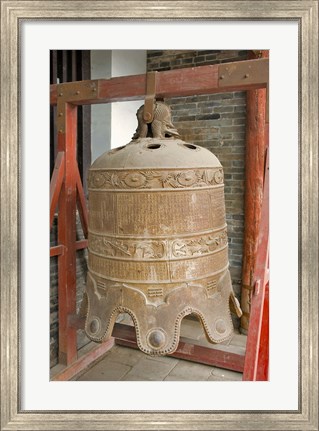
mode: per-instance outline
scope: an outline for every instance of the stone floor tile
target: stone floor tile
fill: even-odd
[[[147,358],[151,360],[160,362],[169,364],[173,366],[175,366],[179,361],[178,359],[168,356],[148,356]]]
[[[190,381],[192,380],[184,377],[186,376],[176,376],[172,375],[171,377],[170,373],[167,377],[165,377],[164,381],[183,381],[185,382]]]
[[[182,360],[181,359],[178,363],[169,374],[170,378],[177,377],[181,380],[180,377],[187,381],[200,381],[207,380],[212,373],[212,367],[205,365],[195,363]]]
[[[219,368],[214,368],[212,371],[212,376],[218,377],[222,377],[223,379],[235,381],[241,381],[242,379],[242,373],[237,372],[225,369]]]
[[[224,376],[220,376],[210,375],[208,379],[206,380],[209,381],[234,381],[233,379],[229,379]]]
[[[101,361],[79,377],[77,380],[80,381],[117,381],[131,370],[130,366],[107,360],[109,358],[105,358],[105,359]]]
[[[245,347],[246,345],[247,340],[247,336],[243,335],[244,334],[235,333],[231,341],[231,344],[237,346]]]
[[[145,357],[144,353],[138,350],[136,350],[132,348],[121,346],[116,346],[116,345],[111,349],[110,354],[110,360],[123,364],[131,366],[133,366],[138,363],[141,359]]]
[[[161,381],[166,377],[173,368],[175,366],[175,362],[171,363],[166,363],[158,361],[155,361],[150,358],[143,358],[131,369],[125,378],[127,377],[132,380],[134,380],[133,376],[139,377],[139,378],[143,377],[148,380]]]
[[[145,376],[140,376],[133,374],[128,373],[128,374],[125,375],[119,380],[124,381],[153,381],[153,379],[144,377]]]
[[[181,329],[181,336],[190,339],[197,340],[204,336],[205,338],[205,333],[203,328],[200,322],[196,320],[186,319],[186,318],[182,320]]]

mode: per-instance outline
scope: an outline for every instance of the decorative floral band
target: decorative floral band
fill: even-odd
[[[90,189],[159,189],[192,188],[205,187],[223,184],[223,169],[219,166],[219,168],[186,170],[145,170],[141,171],[117,170],[112,171],[102,170],[92,170],[89,172],[88,183]]]

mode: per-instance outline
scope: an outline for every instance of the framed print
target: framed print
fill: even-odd
[[[177,429],[182,430],[245,429],[249,430],[318,429],[318,104],[318,1],[181,1],[9,1],[1,1],[1,298],[1,430],[44,429],[110,430]],[[48,317],[48,200],[49,183],[47,179],[49,152],[49,52],[53,49],[146,49],[270,49],[270,207],[271,311],[270,382],[50,382],[47,341]]]

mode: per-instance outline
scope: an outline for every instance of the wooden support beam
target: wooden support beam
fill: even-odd
[[[60,364],[51,371],[52,376],[51,381],[69,381],[88,367],[93,365],[95,361],[97,361],[114,346],[114,339],[112,338],[106,342],[99,344],[91,343],[90,345],[91,349],[87,351],[86,347],[83,348],[84,352],[79,351],[79,358],[70,365],[66,366],[61,366]]]
[[[50,257],[58,256],[63,254],[64,250],[64,247],[61,245],[56,245],[58,246],[54,246],[50,248]]]
[[[263,192],[265,158],[267,143],[266,139],[267,135],[266,126],[266,105],[267,99],[266,88],[247,91],[247,106],[245,162],[245,225],[243,251],[242,284],[241,301],[241,306],[243,313],[241,320],[241,328],[244,333],[247,333],[249,323],[250,309],[250,300],[253,287],[253,276],[255,265],[259,227],[260,223]],[[269,55],[269,51],[260,51],[257,55],[265,57]]]
[[[172,354],[167,356],[195,362],[227,369],[239,372],[243,372],[244,368],[244,354],[234,353],[229,346],[218,346],[218,348],[214,348],[213,343],[210,348],[195,341],[182,337],[181,336],[177,350]],[[137,349],[136,334],[134,326],[119,324],[115,324],[112,334],[115,339],[116,344],[131,347]]]
[[[76,142],[77,120],[77,107],[68,103],[60,102],[57,107],[58,115],[57,128],[58,126],[58,151],[65,153],[65,170],[64,181],[61,188],[59,203],[58,236],[58,243],[64,247],[64,253],[58,256],[58,291],[59,339],[59,363],[69,365],[77,359],[77,351],[76,330],[68,325],[68,315],[76,313],[76,168]]]
[[[156,96],[161,98],[176,97],[198,94],[205,94],[235,91],[243,91],[251,89],[263,88],[267,87],[268,67],[268,59],[254,59],[231,63],[231,69],[225,74],[225,64],[202,66],[158,72],[156,80]],[[133,100],[144,100],[146,89],[146,74],[95,80],[74,82],[50,86],[50,102],[53,106],[60,99],[80,105],[85,104],[94,104]],[[224,74],[224,79],[220,78]],[[246,79],[245,75],[250,75]],[[259,74],[261,69],[263,73]]]
[[[80,240],[76,241],[76,249],[77,251],[88,247],[88,240],[86,239],[82,239],[84,240]]]
[[[80,218],[83,232],[85,238],[88,238],[88,216],[87,205],[82,184],[78,167],[76,167],[76,186],[77,206],[79,213]]]
[[[266,286],[264,301],[261,332],[260,337],[259,349],[258,358],[258,362],[256,376],[256,381],[267,381],[269,376],[268,377],[269,365],[269,283],[267,283]]]
[[[268,355],[259,356],[260,352],[265,353],[268,348],[269,343],[268,336],[268,310],[264,308],[267,287],[269,279],[268,256],[269,258],[269,223],[268,219],[269,215],[269,167],[267,162],[263,195],[261,220],[258,238],[258,246],[253,283],[254,288],[251,300],[251,313],[248,332],[243,380],[254,381],[266,374],[265,371],[261,372],[262,369],[268,371]],[[261,346],[261,342],[263,342],[262,350],[260,350]]]
[[[239,372],[243,372],[245,355],[233,351],[231,346],[217,346],[215,349],[213,344],[209,347],[181,336],[177,350],[172,354],[168,356],[204,364],[232,370]],[[125,324],[115,323],[112,335],[116,344],[133,348],[138,349],[135,327]],[[84,329],[85,322],[85,318],[75,315],[69,316],[69,325],[77,329]]]
[[[51,179],[50,186],[50,229],[53,223],[55,211],[57,206],[62,185],[64,178],[64,172],[65,168],[64,163],[64,152],[60,151],[57,155],[54,168]]]

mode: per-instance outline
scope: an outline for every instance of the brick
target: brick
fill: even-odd
[[[232,135],[233,137],[235,132],[237,134],[239,133],[243,133],[245,131],[246,127],[242,125],[238,126],[229,126],[225,127],[222,129],[224,133],[232,133]]]
[[[246,99],[243,97],[237,97],[235,98],[223,100],[223,104],[226,105],[232,104],[233,105],[237,106],[241,106],[245,105],[246,107]]]
[[[195,103],[190,103],[186,100],[180,105],[173,105],[171,108],[173,116],[174,115],[176,111],[185,110],[187,110],[197,108],[197,104]]]
[[[186,116],[188,115],[185,116],[177,117],[176,116],[178,122],[179,121],[194,121],[195,119],[195,115]]]
[[[246,123],[246,118],[242,117],[244,118],[233,119],[233,124],[236,125],[245,125]]]
[[[232,176],[234,180],[242,180],[244,179],[244,175],[243,173],[241,174],[237,173],[233,173]],[[240,190],[236,190],[235,192],[239,191]]]
[[[232,164],[235,167],[243,168],[244,166],[244,161],[242,160],[234,160]],[[233,168],[233,172],[236,172],[235,168]]]
[[[206,55],[205,58],[205,62],[208,62],[210,64],[219,64],[220,62],[220,60],[218,60],[216,55],[214,54],[210,54],[212,55]]]
[[[244,105],[240,105],[242,106],[235,106],[234,108],[234,112],[246,112],[246,106]]]
[[[233,92],[234,97],[237,98],[242,98],[246,99],[247,95],[246,91],[240,91],[236,92]]]
[[[239,119],[246,120],[246,115],[243,109],[243,112],[226,112],[222,114],[222,118],[227,119]],[[239,107],[235,107],[235,111],[237,108]]]
[[[206,114],[204,115],[198,115],[196,116],[196,120],[210,120],[219,119],[220,117],[220,115],[218,114]]]
[[[181,63],[184,64],[188,64],[188,65],[192,63],[193,63],[193,59],[191,58],[183,58],[182,60],[181,58]]]
[[[200,57],[196,57],[194,60],[195,63],[203,63],[205,60],[205,56],[198,56]]]
[[[234,112],[234,110],[237,108],[233,106],[219,106],[214,108],[214,112],[219,113]]]
[[[162,51],[149,50],[147,53],[147,58],[150,58],[160,56],[162,55]]]
[[[215,55],[221,52],[220,50],[200,50],[199,53],[201,55],[208,55],[215,54]]]
[[[237,56],[238,55],[238,51],[236,50],[226,50],[224,51],[220,51],[218,54],[218,58],[221,59],[232,59],[232,58]]]

